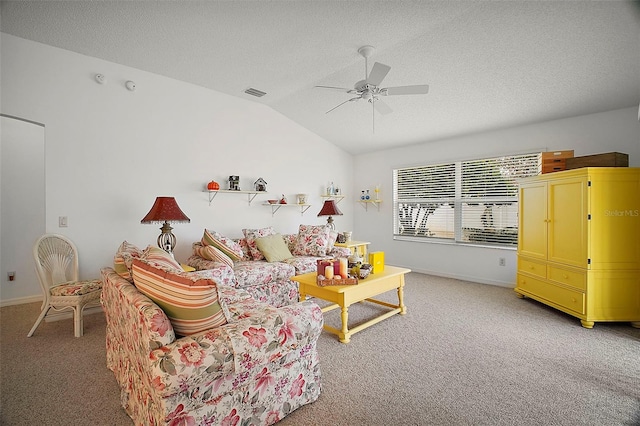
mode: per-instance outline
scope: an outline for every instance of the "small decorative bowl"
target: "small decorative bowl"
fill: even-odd
[[[371,265],[369,264],[365,264],[360,267],[359,274],[359,278],[361,279],[365,279],[370,274],[371,270]]]
[[[269,204],[277,204],[279,200],[267,200]]]

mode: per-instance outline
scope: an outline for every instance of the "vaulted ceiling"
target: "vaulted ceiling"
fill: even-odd
[[[640,1],[363,1],[345,0],[305,1],[105,1],[2,1],[0,11],[2,32],[199,85],[211,89],[267,105],[304,127],[352,153],[432,141],[467,134],[634,106],[640,104]],[[342,91],[314,87],[320,85],[350,88],[365,77],[365,61],[357,49],[366,44],[377,48],[369,60],[369,71],[375,61],[392,67],[380,87],[429,84],[429,94],[383,97],[392,112],[379,115],[366,100],[346,103],[329,113],[325,112],[354,96]],[[243,93],[250,87],[267,93],[259,98]]]

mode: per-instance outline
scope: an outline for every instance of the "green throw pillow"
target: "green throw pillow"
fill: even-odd
[[[288,247],[281,234],[275,234],[256,239],[256,245],[259,250],[264,256],[268,262],[274,262],[283,261],[292,257],[293,257]]]

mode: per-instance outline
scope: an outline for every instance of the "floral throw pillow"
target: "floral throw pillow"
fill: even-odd
[[[272,226],[267,228],[255,229],[242,229],[247,244],[253,260],[261,260],[265,259],[264,255],[261,253],[256,244],[256,239],[276,234]]]
[[[310,225],[300,225],[299,227],[298,238],[294,248],[293,254],[300,256],[326,256],[329,242],[330,230],[329,226],[325,225],[316,226]]]

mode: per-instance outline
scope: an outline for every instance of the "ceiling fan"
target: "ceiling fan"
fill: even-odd
[[[338,90],[355,96],[341,103],[327,111],[326,114],[349,102],[364,100],[372,104],[373,124],[373,130],[375,133],[375,110],[382,114],[389,114],[393,110],[379,98],[382,96],[409,95],[420,94],[427,94],[429,89],[429,85],[413,85],[383,88],[379,87],[391,68],[390,66],[377,62],[374,63],[370,73],[368,73],[368,58],[372,55],[375,50],[374,46],[367,45],[359,48],[358,53],[365,58],[365,79],[355,83],[353,89],[330,86],[316,86],[314,87]]]

